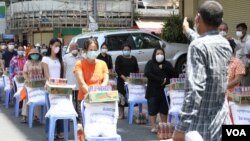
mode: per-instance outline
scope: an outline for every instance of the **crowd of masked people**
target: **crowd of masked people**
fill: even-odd
[[[119,119],[125,119],[124,109],[128,104],[126,94],[124,87],[125,82],[131,73],[137,73],[143,71],[139,69],[136,57],[131,55],[131,46],[128,44],[123,44],[121,48],[122,52],[115,60],[114,69],[113,66],[112,59],[108,52],[108,44],[102,43],[99,50],[99,44],[95,38],[90,38],[85,42],[83,47],[80,47],[76,44],[70,44],[69,49],[69,53],[62,55],[62,44],[60,40],[56,38],[52,38],[47,46],[38,44],[32,47],[31,45],[25,46],[16,46],[11,42],[7,44],[1,44],[0,53],[1,62],[0,73],[9,69],[9,76],[11,81],[19,72],[23,72],[26,82],[31,81],[32,73],[30,70],[36,69],[40,74],[42,76],[47,80],[50,78],[66,78],[69,85],[70,84],[76,84],[77,88],[74,92],[73,99],[75,104],[75,108],[78,114],[78,120],[80,124],[82,120],[80,107],[80,103],[87,95],[89,86],[95,85],[99,85],[103,86],[108,85],[109,73],[113,72],[117,72],[117,88],[120,97],[119,106]],[[148,112],[151,125],[151,132],[157,132],[156,123],[156,117],[159,112],[160,114],[160,118],[162,122],[167,122],[168,108],[164,92],[164,86],[170,83],[170,79],[178,76],[170,62],[166,61],[165,54],[165,50],[161,48],[156,48],[152,53],[152,59],[147,62],[143,73],[148,80],[146,91],[146,98],[148,102]],[[247,26],[245,23],[241,23],[236,26],[236,34],[239,39],[234,39],[228,35],[228,26],[224,21],[218,29],[220,35],[228,39],[233,51],[233,55],[230,61],[229,68],[229,78],[228,91],[232,91],[235,86],[241,85],[248,86],[250,75],[249,71],[250,45],[250,37],[247,33]],[[57,121],[57,138],[63,138],[63,130],[62,121]],[[25,123],[27,119],[27,111],[25,103],[23,105],[21,122]],[[183,31],[188,36],[191,34],[188,22],[184,20],[183,27]],[[25,86],[29,87],[28,82]]]
[[[9,77],[11,81],[19,72],[23,73],[25,80],[25,84],[29,93],[29,83],[33,75],[38,75],[43,77],[47,80],[50,78],[66,78],[68,84],[76,84],[77,87],[74,93],[73,98],[75,104],[75,108],[78,114],[78,120],[81,126],[82,117],[81,116],[80,103],[86,96],[88,91],[88,87],[92,85],[99,85],[103,86],[108,85],[109,75],[110,72],[116,72],[118,76],[117,81],[117,87],[120,96],[119,109],[119,119],[125,119],[124,109],[128,104],[126,99],[126,93],[124,89],[124,83],[131,73],[137,73],[140,71],[136,57],[131,55],[131,46],[128,44],[123,44],[121,48],[122,54],[115,59],[115,68],[113,68],[112,58],[108,53],[108,46],[104,43],[101,44],[100,53],[99,50],[99,44],[95,38],[90,38],[85,42],[84,47],[80,47],[76,44],[71,44],[69,47],[69,53],[62,56],[62,42],[56,38],[50,40],[48,47],[44,46],[26,46],[28,47],[20,46],[15,47],[13,43],[11,42],[7,44],[1,44],[1,72],[9,70]],[[146,96],[149,101],[149,111],[151,115],[155,115],[159,112],[163,113],[162,116],[166,121],[168,110],[166,100],[164,97],[164,86],[169,83],[169,79],[174,76],[174,70],[171,64],[165,60],[165,51],[161,48],[156,48],[152,54],[152,60],[149,61],[145,69],[145,75],[149,78],[148,88]],[[27,123],[27,100],[23,100],[22,109],[22,113],[21,123]],[[63,138],[63,130],[62,121],[58,120],[56,127],[56,138]],[[34,112],[35,119],[38,119],[38,112]],[[36,74],[32,73],[36,71]],[[154,121],[155,117],[152,118]]]

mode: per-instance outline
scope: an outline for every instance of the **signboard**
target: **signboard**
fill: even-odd
[[[2,37],[4,40],[14,39],[14,35],[12,34],[3,34]]]
[[[250,125],[250,105],[240,105],[235,103],[231,103],[230,101],[230,105],[233,117],[234,123],[236,125]]]
[[[5,18],[5,10],[6,12],[5,2],[0,2],[0,19],[1,19]]]

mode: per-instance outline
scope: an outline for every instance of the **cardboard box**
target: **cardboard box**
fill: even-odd
[[[45,86],[46,82],[46,80],[33,80],[32,82],[31,80],[30,87],[33,88],[40,88]]]
[[[72,93],[72,91],[75,86],[76,85],[64,85],[66,84],[62,85],[54,85],[47,83],[46,84],[46,88],[49,94],[53,94],[64,95],[71,95]]]
[[[136,84],[140,85],[143,84],[147,84],[147,78],[129,78],[131,77],[127,78],[127,82],[131,84]]]
[[[250,105],[250,95],[238,95],[236,94],[232,97],[234,98],[234,102],[238,104],[246,105]]]
[[[119,99],[118,91],[96,91],[94,92],[89,92],[88,96],[87,97],[86,101],[90,103],[103,102],[109,102],[118,101]]]

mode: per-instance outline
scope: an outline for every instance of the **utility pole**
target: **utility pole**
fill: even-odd
[[[97,0],[92,0],[92,15],[96,22],[97,22]]]

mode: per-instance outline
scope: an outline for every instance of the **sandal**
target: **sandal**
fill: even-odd
[[[119,115],[118,119],[121,120],[121,119],[125,119],[125,116],[123,115]]]
[[[36,116],[35,115],[34,120],[35,122],[39,122],[41,120]]]
[[[27,123],[27,117],[26,116],[22,116],[22,117],[20,121],[22,123]]]
[[[64,139],[64,135],[61,133],[56,135],[56,139]]]

